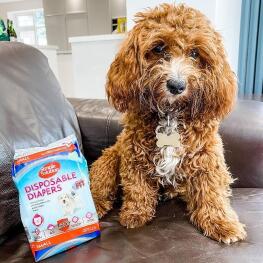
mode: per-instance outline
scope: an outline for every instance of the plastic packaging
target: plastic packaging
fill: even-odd
[[[98,219],[89,186],[88,170],[87,163],[79,148],[76,137],[72,135],[62,140],[56,142],[45,147],[40,147],[28,149],[18,150],[15,153],[13,169],[13,178],[19,193],[20,211],[21,217],[30,245],[33,254],[36,261],[41,260],[71,248],[96,237],[100,235]]]

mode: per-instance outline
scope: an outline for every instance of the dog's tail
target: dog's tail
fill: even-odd
[[[91,192],[94,199],[98,215],[101,217],[107,213],[108,211],[112,209],[113,204],[116,194],[118,186],[119,176],[119,165],[120,161],[118,145],[116,143],[115,145],[103,151],[102,156],[96,161],[92,164],[90,172],[91,188]]]

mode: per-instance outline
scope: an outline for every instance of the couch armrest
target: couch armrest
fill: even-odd
[[[82,140],[84,152],[89,164],[95,160],[100,156],[103,149],[108,147],[114,144],[117,136],[120,132],[122,128],[119,122],[120,115],[115,109],[110,106],[106,100],[90,99],[76,99],[70,98],[69,100],[75,109],[77,115],[82,136]]]
[[[239,100],[234,110],[226,120],[221,124],[220,131],[225,147],[225,153],[226,161],[234,177],[239,179],[234,184],[235,187],[257,187],[263,188],[263,102],[247,100]],[[120,115],[110,106],[106,100],[78,99],[69,99],[76,111],[79,121],[80,127],[82,134],[84,151],[87,159],[91,162],[98,158],[104,148],[114,144],[116,137],[120,132],[122,128],[119,122]]]

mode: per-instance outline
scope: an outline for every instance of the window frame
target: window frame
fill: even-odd
[[[42,26],[37,26],[36,15],[36,14],[38,11],[42,11],[44,15],[44,9],[42,8],[36,8],[38,9],[33,9],[17,11],[12,11],[7,13],[7,15],[8,19],[12,20],[17,34],[18,40],[18,41],[22,41],[20,37],[20,34],[21,32],[32,31],[34,32],[34,44],[31,45],[34,45],[39,46],[39,40],[37,34],[38,29],[44,28],[46,30],[45,24]],[[32,16],[33,18],[33,25],[31,26],[19,26],[18,19],[19,16]],[[46,38],[46,43],[41,45],[46,46],[47,44],[47,36]]]

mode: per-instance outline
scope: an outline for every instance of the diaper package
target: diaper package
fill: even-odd
[[[28,149],[18,150],[15,153],[13,169],[13,178],[19,193],[20,210],[21,218],[36,262],[85,242],[100,235],[98,219],[89,186],[88,170],[87,163],[79,148],[76,137],[72,135],[66,138],[44,147],[40,147]]]

